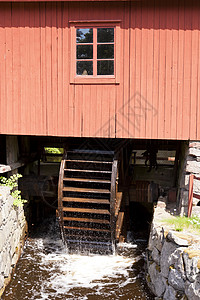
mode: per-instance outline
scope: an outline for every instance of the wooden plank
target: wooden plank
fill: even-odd
[[[100,193],[109,194],[110,192],[110,191],[105,189],[101,189],[85,188],[69,187],[64,187],[63,190],[65,192],[69,191],[70,192],[74,192],[89,193]]]
[[[110,216],[111,233],[111,240],[114,241],[115,239],[116,218],[115,217],[115,208],[116,190],[116,185],[117,171],[118,161],[115,159],[113,162],[112,170],[111,183],[110,201],[110,210],[111,218]]]
[[[176,2],[175,1],[172,5],[172,75],[171,80],[172,84],[171,97],[171,132],[170,137],[174,139],[176,139],[177,135],[177,112],[178,92],[178,81],[177,83],[178,77],[178,54],[179,48],[178,50],[179,36],[178,29],[179,25],[179,21],[177,17],[178,13],[178,6]]]
[[[190,132],[189,134],[191,139],[195,140],[197,137],[197,125],[198,127],[197,120],[197,111],[198,91],[198,78],[199,66],[198,62],[199,52],[199,44],[198,46],[199,41],[198,37],[199,33],[198,26],[199,28],[199,12],[196,8],[197,1],[195,0],[196,1],[193,0],[192,7],[192,18],[191,16],[192,22],[192,37],[191,35],[192,41],[190,58],[191,62],[191,94],[190,98],[191,104],[190,109],[191,107],[190,118]]]
[[[67,207],[63,207],[63,212],[67,212],[82,213],[98,214],[110,215],[110,212],[107,210],[99,209],[95,209],[79,208]]]
[[[111,174],[113,172],[109,171],[105,171],[97,170],[92,170],[78,169],[65,169],[65,171],[74,172],[81,172],[85,173],[83,172],[90,173],[100,173],[105,174],[103,173],[107,174]]]
[[[71,230],[75,230],[88,231],[103,232],[110,232],[109,230],[105,229],[88,228],[84,227],[78,227],[64,226],[65,229]]]
[[[117,192],[116,197],[115,213],[115,216],[118,216],[121,205],[122,197],[123,193],[121,192]]]
[[[121,232],[124,218],[124,212],[120,212],[118,216],[118,217],[116,224],[116,228],[115,237],[118,241]]]
[[[63,180],[66,181],[81,182],[96,183],[100,183],[104,184],[104,183],[108,184],[112,182],[110,180],[106,180],[87,178],[78,178],[64,177]]]
[[[154,38],[153,58],[153,92],[152,105],[155,110],[152,120],[152,138],[158,138],[158,118],[159,98],[159,60],[160,40],[160,33],[158,29],[159,29],[160,23],[160,16],[159,5],[155,3],[154,8],[154,34],[153,32]]]
[[[108,220],[100,219],[87,218],[83,218],[67,217],[63,217],[64,222],[65,221],[74,222],[83,222],[90,223],[105,224],[109,224],[110,222]]]
[[[192,66],[191,62],[192,50],[191,46],[192,46],[192,38],[191,31],[192,33],[191,22],[191,6],[185,5],[184,10],[185,15],[184,18],[184,30],[185,28],[184,35],[184,61],[183,68],[184,66],[183,73],[183,100],[182,98],[183,108],[182,129],[182,134],[181,138],[186,140],[189,139],[190,125],[190,116],[191,110],[190,112],[191,98],[191,72]]]
[[[106,161],[98,161],[84,160],[70,159],[66,160],[68,162],[86,163],[99,164],[112,164],[112,162]]]
[[[164,137],[164,133],[165,127],[164,129],[165,109],[165,102],[166,104],[165,94],[166,72],[165,74],[166,66],[166,31],[164,30],[166,27],[166,5],[162,3],[160,6],[160,22],[159,26],[160,36],[159,59],[159,97],[158,118],[158,138],[162,139]]]
[[[164,122],[164,138],[165,138],[169,139],[171,135],[171,113],[172,113],[171,109],[171,105],[172,97],[171,90],[172,80],[171,82],[172,76],[172,29],[171,31],[172,25],[172,20],[173,12],[171,7],[172,5],[172,0],[168,0],[168,6],[166,10],[166,30],[165,28],[166,36],[166,55],[165,76],[166,80],[165,87],[165,101]]]
[[[185,36],[184,27],[184,6],[182,2],[180,0],[179,5],[179,20],[178,39],[178,70],[177,87],[178,91],[177,108],[177,125],[176,123],[177,129],[177,137],[181,138],[182,136],[182,120],[184,115],[183,114],[183,89],[184,83],[183,79],[184,67],[184,34]]]
[[[81,153],[92,154],[107,155],[114,155],[114,151],[97,150],[96,150],[80,149],[75,149],[67,151],[69,153]]]
[[[191,217],[192,210],[193,200],[193,189],[194,175],[190,174],[189,181],[189,185],[188,200],[188,217]]]
[[[86,198],[76,198],[68,197],[64,197],[63,196],[62,201],[66,202],[70,202],[85,203],[103,204],[110,204],[109,200],[104,199],[100,199]]]
[[[193,197],[199,199],[200,201],[200,195],[198,194],[193,193]]]

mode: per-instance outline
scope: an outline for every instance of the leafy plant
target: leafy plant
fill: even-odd
[[[3,186],[7,186],[9,187],[11,192],[11,196],[14,198],[13,205],[18,207],[21,206],[22,206],[28,201],[21,198],[21,191],[15,188],[18,186],[17,180],[22,177],[22,175],[17,173],[13,175],[8,178],[0,176],[0,185]]]
[[[200,232],[200,218],[195,216],[190,218],[183,216],[185,217],[177,217],[163,220],[167,223],[173,225],[175,230],[178,231],[182,231],[183,229],[194,230]]]

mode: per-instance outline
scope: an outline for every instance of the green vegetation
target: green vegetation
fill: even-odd
[[[52,154],[63,154],[63,148],[57,148],[49,147],[45,147],[45,153]]]
[[[11,192],[11,196],[14,198],[13,205],[18,207],[20,206],[22,206],[28,201],[21,198],[21,191],[15,188],[18,186],[17,180],[23,176],[20,174],[14,174],[8,178],[0,176],[0,186],[7,186],[9,187]]]
[[[198,231],[196,232],[200,233],[200,218],[196,217],[190,217],[192,218],[184,217],[173,217],[175,218],[171,218],[164,220],[165,223],[173,225],[176,231],[184,231],[182,230],[186,229],[190,231]]]

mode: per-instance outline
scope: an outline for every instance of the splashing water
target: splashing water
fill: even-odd
[[[111,255],[107,256],[101,255],[88,255],[68,254],[60,238],[57,224],[51,219],[41,226],[41,230],[38,229],[39,234],[27,240],[25,250],[19,262],[14,276],[2,299],[17,300],[47,299],[52,300],[76,299],[81,300],[89,299],[93,300],[108,299],[154,299],[144,287],[144,278],[143,261],[141,252],[136,245],[130,244],[121,244],[117,255]]]

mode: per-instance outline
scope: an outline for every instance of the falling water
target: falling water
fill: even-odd
[[[28,238],[26,244],[23,255],[18,263],[14,276],[10,285],[8,286],[2,299],[16,300],[49,299],[47,300],[72,299],[89,299],[93,300],[108,299],[154,299],[148,291],[145,284],[144,261],[144,256],[142,248],[135,244],[121,244],[118,248],[117,254],[113,255],[91,255],[68,254],[66,248],[60,239],[58,225],[53,218],[45,221],[32,236]]]

